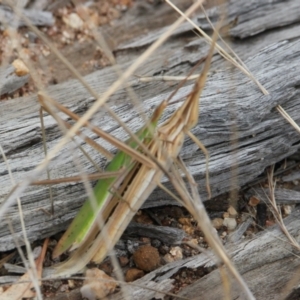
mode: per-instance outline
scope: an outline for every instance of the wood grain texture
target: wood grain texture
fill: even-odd
[[[217,55],[214,56],[212,71],[201,99],[199,125],[192,131],[203,143],[210,153],[210,174],[212,191],[215,196],[234,188],[238,188],[257,177],[266,167],[294,153],[299,147],[300,136],[274,109],[280,103],[299,124],[299,92],[300,74],[297,66],[300,58],[300,26],[293,19],[275,32],[266,27],[241,40],[231,38],[231,45],[246,63],[249,68],[271,94],[265,97],[253,83],[239,71],[232,68]],[[17,182],[23,179],[44,157],[41,141],[41,133],[36,96],[30,96],[0,103],[0,140],[8,159]],[[29,187],[22,197],[25,222],[30,241],[46,237],[65,229],[86,198],[83,185],[75,183],[54,186],[55,215],[51,218],[40,209],[50,210],[48,191],[47,187]],[[195,63],[207,53],[208,46],[192,34],[186,23],[154,56],[146,61],[136,74],[150,76],[163,73],[169,75],[186,74]],[[81,114],[95,102],[75,79],[47,89],[50,95],[73,111]],[[149,114],[158,103],[174,90],[174,84],[164,82],[140,83],[137,78],[131,78],[130,84],[142,104],[142,109]],[[78,174],[75,160],[78,154],[84,171],[94,172],[89,162],[70,143],[50,165],[53,179]],[[186,139],[181,156],[197,180],[203,200],[207,197],[204,186],[205,164],[204,156],[194,143]],[[142,125],[142,120],[129,101],[125,90],[119,90],[110,100],[109,105],[131,129],[135,130]],[[117,59],[123,69],[127,68],[145,48],[146,43],[139,44],[138,40],[145,40],[145,35],[136,36],[134,46],[126,47],[125,43],[114,49]],[[87,81],[100,95],[117,77],[110,66],[84,77]],[[93,119],[94,124],[124,140],[127,136],[105,112],[101,111]],[[3,202],[11,187],[7,170],[2,158],[0,158],[0,201]],[[48,139],[48,147],[52,148],[61,136],[54,120],[46,115],[45,120]],[[2,222],[0,229],[0,251],[14,248],[14,242],[6,222]],[[23,244],[18,212],[15,204],[7,210],[7,216],[13,226],[16,238]],[[173,202],[168,195],[157,188],[144,205],[148,207]],[[114,27],[127,26],[134,29],[138,24],[139,19],[125,16]],[[239,2],[235,1],[234,9],[229,5],[229,15],[238,17],[246,9]],[[280,3],[288,9],[289,5],[295,6],[295,1],[275,1],[272,17],[273,23]],[[190,83],[178,91],[174,99],[179,99],[188,94],[192,87]],[[86,149],[102,167],[106,161],[87,146]],[[258,6],[252,13],[252,21],[261,20],[262,7]],[[114,148],[88,132],[91,137],[113,152]],[[150,41],[157,37],[157,29],[150,30],[147,37]],[[178,104],[168,107],[164,119],[173,112]],[[157,10],[153,10],[151,15],[144,16],[153,19]]]
[[[232,255],[232,259],[235,264],[257,299],[285,299],[293,287],[298,285],[296,283],[298,276],[300,263],[299,258],[295,254],[299,252],[293,248],[289,243],[278,227],[275,226],[267,231],[260,233],[253,239],[239,244],[229,250]],[[222,292],[222,287],[220,283],[220,277],[217,270],[215,270],[180,293],[180,295],[190,298],[199,297],[200,294],[195,294],[195,291],[201,292],[201,300],[202,299],[218,299]],[[299,243],[299,209],[285,220],[288,230]],[[232,297],[235,299],[244,299],[242,294],[237,285],[233,281],[232,290]]]
[[[279,187],[275,189],[275,198],[277,205],[288,205],[299,204],[300,202],[300,192],[295,190],[281,188]],[[256,196],[260,201],[269,205],[270,202],[269,189],[260,187],[261,186],[255,186],[247,191],[245,194],[246,197]]]
[[[131,222],[128,226],[126,230],[123,235],[123,239],[130,237],[147,237],[152,239],[156,239],[162,242],[163,244],[168,245],[180,244],[183,240],[185,238],[188,236],[184,230],[177,228],[170,227],[166,226],[159,226],[148,224],[142,224],[134,222]]]

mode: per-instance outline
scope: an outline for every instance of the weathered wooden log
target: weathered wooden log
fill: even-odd
[[[203,143],[210,153],[210,175],[212,192],[214,196],[239,187],[252,180],[268,166],[294,153],[299,147],[300,136],[278,113],[274,108],[280,103],[298,123],[300,118],[298,101],[300,76],[297,66],[300,55],[300,26],[292,18],[288,27],[283,27],[275,33],[262,28],[259,35],[248,39],[231,41],[232,46],[245,62],[249,68],[271,94],[265,97],[253,82],[239,71],[231,67],[216,54],[214,58],[213,69],[201,98],[199,123],[193,132]],[[22,180],[44,157],[41,140],[41,133],[36,96],[30,96],[0,103],[0,139],[16,181]],[[54,194],[55,213],[52,218],[43,212],[50,209],[48,187],[29,187],[21,197],[26,227],[30,241],[45,237],[65,229],[86,197],[83,184],[60,184],[53,188]],[[148,59],[138,71],[137,75],[173,74],[185,74],[201,58],[206,55],[208,47],[202,40],[194,36],[189,25],[184,24],[178,31],[152,58]],[[55,99],[77,113],[85,112],[94,101],[77,81],[73,80],[58,85],[49,87],[47,91]],[[134,78],[129,82],[146,112],[150,111],[175,88],[164,82],[143,84]],[[203,200],[207,197],[205,189],[205,157],[193,142],[186,140],[181,154],[190,171],[196,177]],[[136,130],[143,122],[129,101],[125,90],[119,90],[110,100],[109,105],[131,129]],[[67,177],[78,173],[72,152],[74,148],[70,143],[50,165],[52,178]],[[88,82],[100,95],[117,77],[112,68],[108,67],[84,77]],[[122,69],[126,68],[145,48],[146,43],[128,42],[129,48],[124,44],[114,50]],[[113,120],[102,110],[92,120],[94,124],[123,140],[127,137]],[[0,157],[0,199],[2,203],[12,188],[5,163]],[[17,208],[14,202],[7,211],[6,215],[14,230],[14,236],[22,244],[22,236]],[[0,251],[14,248],[14,241],[6,221],[2,220],[0,229]],[[55,145],[61,135],[54,120],[46,115],[45,120],[49,149]],[[145,207],[175,202],[168,196],[157,188],[146,203]],[[280,3],[286,9],[297,0],[291,1],[276,1],[272,15],[276,16]],[[180,89],[174,99],[179,99],[188,94],[193,86],[189,85]],[[105,165],[105,159],[100,157],[96,152],[86,147],[91,156],[101,165]],[[93,168],[79,152],[83,168],[87,172],[93,172]],[[138,18],[130,18],[130,22],[120,21],[132,28],[137,25]],[[263,7],[258,4],[253,11],[252,21],[255,21],[255,9],[261,22],[260,11]],[[150,31],[146,37],[149,42],[158,36],[156,30]],[[233,15],[239,16],[240,1],[235,2]],[[176,104],[169,107],[166,111],[165,119],[174,111]],[[276,19],[272,24],[268,29],[276,28]],[[86,133],[97,141],[101,140],[92,134]],[[101,141],[112,152],[114,148]],[[116,28],[122,24],[117,22]],[[144,41],[144,36],[139,38]]]
[[[278,225],[258,234],[252,240],[246,240],[240,244],[229,247],[229,253],[232,253],[231,258],[257,299],[290,299],[288,296],[294,287],[298,287],[297,279],[300,262],[298,258],[299,251],[292,246],[278,227]],[[214,299],[219,299],[222,294],[222,286],[218,270],[216,269],[180,292],[179,295],[189,298]],[[296,210],[292,215],[285,219],[285,223],[289,231],[299,244],[300,240],[299,231],[299,210]],[[232,281],[231,297],[237,299],[245,299],[236,282]],[[200,265],[207,267],[203,261]]]

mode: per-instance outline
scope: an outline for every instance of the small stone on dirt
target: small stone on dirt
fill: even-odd
[[[260,199],[255,196],[252,196],[249,200],[248,204],[253,207],[257,206],[260,202]]]
[[[168,263],[175,261],[180,260],[183,258],[182,249],[180,247],[176,246],[177,247],[172,247],[169,252],[170,253],[167,253],[164,257],[165,262]]]
[[[212,224],[215,229],[219,230],[223,225],[223,219],[221,218],[216,218],[212,220]]]
[[[293,207],[294,206],[288,205],[284,205],[283,207],[284,213],[286,216],[290,215],[292,213]]]
[[[174,261],[174,259],[170,253],[167,253],[163,258],[166,263],[170,263]]]
[[[234,219],[237,215],[238,214],[236,210],[233,206],[229,206],[228,210],[227,211],[229,214],[231,218],[232,216]]]
[[[170,254],[174,257],[174,260],[179,260],[183,258],[182,250],[183,249],[178,246],[174,247],[173,246],[170,250]]]
[[[224,212],[223,215],[224,220],[225,218],[229,218],[230,216],[228,212]]]
[[[15,74],[20,77],[23,76],[27,75],[29,72],[29,70],[22,60],[18,59],[17,59],[13,61],[12,65],[14,66],[15,70]]]
[[[155,269],[160,265],[160,257],[157,249],[149,245],[144,245],[139,248],[133,255],[133,259],[136,266],[140,269],[147,272],[153,271]]]
[[[144,276],[144,271],[139,269],[133,268],[129,269],[128,269],[125,276],[125,281],[127,282],[131,282],[136,280]]]
[[[75,288],[75,284],[74,280],[68,280],[68,285],[70,289],[74,289]]]
[[[71,14],[64,16],[63,15],[63,19],[64,23],[74,29],[78,29],[77,30],[82,28],[84,23],[80,17],[75,13],[71,13]]]
[[[90,300],[94,300],[103,298],[112,293],[113,293],[117,285],[113,278],[107,275],[102,271],[96,268],[94,268],[86,271],[85,276],[86,278],[80,290],[83,298],[86,298]]]
[[[224,218],[223,224],[229,231],[233,231],[237,226],[237,222],[235,218]]]

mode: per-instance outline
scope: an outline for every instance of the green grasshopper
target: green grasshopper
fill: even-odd
[[[180,176],[173,176],[174,168],[174,163],[178,162],[178,157],[186,134],[194,140],[196,139],[190,131],[198,122],[199,112],[199,99],[205,83],[212,56],[216,38],[215,32],[213,42],[202,72],[195,84],[193,90],[184,102],[181,107],[177,109],[169,119],[157,128],[158,121],[168,103],[169,99],[162,102],[155,111],[148,125],[139,130],[136,134],[143,147],[131,139],[126,142],[129,148],[136,150],[146,158],[150,158],[156,163],[155,167],[134,158],[127,152],[119,151],[107,168],[108,172],[118,171],[125,167],[126,173],[106,179],[101,179],[94,190],[94,194],[96,198],[96,204],[86,202],[74,220],[53,251],[53,257],[57,256],[68,249],[75,250],[67,261],[57,265],[50,272],[49,276],[68,276],[82,270],[90,260],[99,264],[114,246],[139,208],[157,186],[159,186],[163,175],[167,175],[180,196],[183,203],[193,215],[204,232],[210,245],[215,249],[216,253],[229,269],[231,273],[238,281],[250,300],[254,298],[227,255],[213,228],[197,193],[195,182],[190,178],[192,193],[191,197],[185,188]],[[112,184],[116,184],[116,191],[111,193]]]
[[[124,152],[125,151],[119,151],[106,167],[106,172],[115,172],[124,170],[124,172],[120,172],[119,176],[116,175],[112,177],[100,179],[96,185],[93,191],[96,201],[95,203],[89,199],[85,202],[80,211],[60,240],[52,254],[54,258],[58,256],[69,249],[73,250],[80,246],[86,239],[89,234],[98,226],[97,219],[101,218],[105,220],[108,217],[109,211],[104,215],[103,214],[106,210],[107,206],[112,202],[113,194],[110,189],[121,184],[126,176],[134,166],[133,162],[132,155]],[[143,141],[152,137],[157,124],[166,104],[166,102],[158,107],[153,114],[148,124],[135,133],[139,140]],[[130,148],[135,149],[139,146],[137,143],[131,139],[125,142]],[[64,111],[70,113],[65,107]]]
[[[69,260],[59,265],[55,271],[55,275],[63,275],[77,273],[91,260],[98,263],[102,261],[118,240],[136,212],[160,182],[164,174],[168,176],[168,171],[176,159],[182,147],[185,135],[197,124],[199,112],[199,99],[205,83],[213,51],[211,51],[206,60],[203,72],[199,77],[191,93],[184,102],[165,123],[158,127],[157,125],[160,117],[168,104],[169,99],[165,100],[157,107],[148,124],[139,130],[136,135],[146,148],[148,152],[143,152],[146,157],[154,158],[157,166],[153,167],[133,159],[129,154],[119,151],[109,164],[106,170],[112,172],[125,168],[126,172],[116,177],[99,180],[94,190],[94,195],[96,199],[96,204],[89,200],[85,203],[53,251],[53,257],[57,257],[66,250],[74,250]],[[142,151],[138,144],[130,139],[127,144],[132,148]],[[111,193],[112,185],[116,185],[116,191]],[[105,227],[98,219],[105,221]]]

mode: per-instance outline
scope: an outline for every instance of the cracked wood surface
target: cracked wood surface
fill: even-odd
[[[231,24],[230,33],[237,38],[239,31],[243,40],[231,38],[231,45],[253,73],[269,92],[270,96],[264,96],[255,85],[239,71],[233,68],[216,54],[214,57],[212,69],[200,103],[200,116],[198,126],[192,131],[203,143],[210,153],[210,174],[212,191],[214,196],[239,187],[254,179],[268,166],[294,153],[299,147],[300,136],[278,113],[275,108],[279,103],[299,124],[299,88],[300,76],[297,66],[300,55],[300,25],[296,23],[300,18],[291,18],[289,23],[281,24],[281,11],[295,14],[298,10],[297,1],[274,1],[272,6],[269,1],[251,1],[257,4],[251,11],[252,20],[237,17],[247,14],[247,9],[237,1],[230,1],[229,12],[230,18],[238,18],[237,25]],[[41,141],[41,133],[36,96],[30,96],[0,103],[0,139],[16,180],[21,180],[44,158]],[[29,187],[22,197],[25,222],[30,241],[46,237],[65,229],[78,210],[86,197],[82,183],[56,185],[54,189],[55,216],[49,217],[42,209],[51,210],[47,187]],[[189,24],[183,24],[174,36],[141,66],[136,75],[150,76],[163,73],[169,75],[186,74],[195,63],[207,53],[208,46],[193,34]],[[95,102],[77,81],[72,80],[46,89],[50,95],[73,111],[83,113]],[[130,83],[142,105],[142,109],[147,112],[151,110],[174,89],[174,84],[163,82],[141,83],[135,78],[131,78]],[[134,40],[118,46],[114,50],[118,61],[123,69],[127,68],[149,43],[158,37],[157,31],[163,32],[164,28],[150,30],[147,34],[137,35]],[[186,139],[181,156],[197,180],[203,200],[207,197],[204,186],[205,164],[203,153],[190,141]],[[142,122],[124,90],[119,90],[109,101],[110,106],[131,129],[135,130],[141,126]],[[52,178],[67,177],[78,173],[71,150],[75,152],[73,144],[69,144],[51,164]],[[84,77],[87,81],[100,95],[117,77],[110,66]],[[124,140],[127,136],[102,110],[93,119],[94,124]],[[52,148],[57,142],[61,135],[53,119],[47,115],[45,119],[48,141],[48,148]],[[2,158],[0,158],[0,201],[4,200],[11,186],[7,170]],[[7,224],[3,221],[0,228],[0,251],[14,248],[14,242]],[[13,205],[7,210],[7,215],[14,229],[16,238],[23,244],[17,206]],[[143,207],[174,203],[169,196],[157,188]],[[115,29],[120,27],[135,28],[138,24],[138,19],[128,14],[115,24]],[[174,99],[179,99],[188,94],[192,87],[190,83],[178,91]],[[102,167],[106,161],[87,146],[86,149]],[[95,171],[83,157],[81,161],[84,170],[88,172]],[[161,10],[154,10],[144,16],[153,18],[155,13],[170,10],[164,6]],[[251,22],[261,26],[260,30],[256,29],[246,35],[246,28],[251,29]],[[177,104],[167,108],[165,118],[173,112]],[[199,14],[193,18],[202,24],[204,18]],[[263,20],[261,13],[267,5],[268,14]],[[269,15],[272,19],[265,28],[264,24]],[[114,148],[100,140],[112,152]],[[86,133],[99,142],[99,137]],[[216,9],[212,9],[209,14],[216,15]],[[232,173],[232,168],[236,168],[236,172]]]
[[[290,244],[285,236],[277,226],[273,226],[267,230],[259,233],[252,239],[243,241],[238,244],[227,246],[228,251],[231,255],[232,260],[243,277],[256,298],[257,299],[292,299],[288,297],[294,288],[298,288],[299,270],[300,264],[299,255],[299,251]],[[222,285],[218,269],[214,270],[202,278],[181,291],[178,295],[191,299],[200,297],[202,299],[219,299],[222,294]],[[298,243],[300,242],[299,220],[300,214],[299,209],[296,209],[290,216],[285,219],[285,224],[288,230]],[[237,283],[231,280],[232,284],[231,289],[231,299],[245,299],[245,297],[241,292]],[[199,258],[194,260],[195,266],[207,268],[210,265],[205,262],[203,258],[201,263],[200,257],[205,255],[199,255]]]

